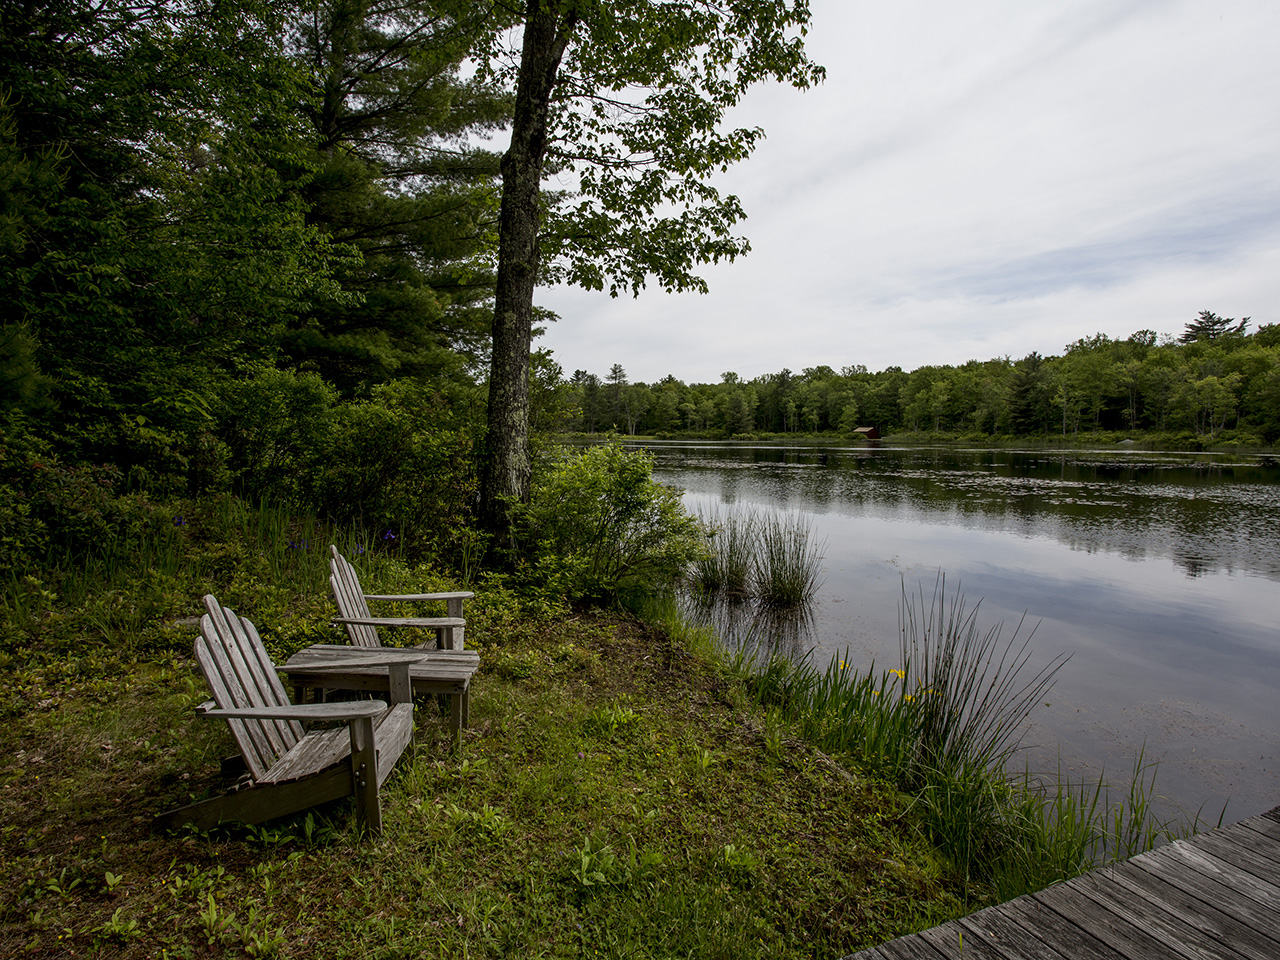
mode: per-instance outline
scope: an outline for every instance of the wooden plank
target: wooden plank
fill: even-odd
[[[1185,922],[1170,905],[1149,893],[1124,884],[1109,868],[1094,872],[1071,882],[1072,891],[1098,904],[1100,909],[1113,913],[1140,928],[1167,949],[1168,953],[1157,956],[1177,956],[1193,960],[1240,960],[1241,954],[1202,930]]]
[[[1138,923],[1088,898],[1071,883],[1059,883],[1031,895],[1043,906],[1054,911],[1073,924],[1099,940],[1115,947],[1122,955],[1131,960],[1152,960],[1170,956],[1166,944],[1149,933]],[[1196,955],[1187,950],[1178,953],[1187,960],[1199,960]]]
[[[408,628],[436,629],[461,627],[465,625],[465,620],[456,618],[426,617],[395,617],[349,616],[344,614],[333,618],[332,622],[347,625],[361,625],[373,627]]]
[[[362,826],[375,835],[382,833],[382,821],[378,775],[378,764],[374,739],[373,721],[369,718],[361,718],[348,724],[352,787],[355,800],[357,817]]]
[[[1159,849],[1129,862],[1133,865],[1153,873],[1256,929],[1280,931],[1280,906],[1270,903],[1263,882],[1240,869],[1216,860],[1192,847],[1184,847],[1178,850]]]
[[[1222,832],[1201,835],[1197,840],[1195,848],[1209,852],[1245,869],[1260,879],[1275,885],[1280,878],[1280,845],[1273,844],[1249,831],[1242,832]]]
[[[169,811],[156,819],[159,826],[176,826],[189,823],[200,829],[209,829],[223,822],[237,821],[256,823],[295,813],[319,804],[343,798],[351,794],[351,772],[348,764],[342,764],[307,779],[275,785],[259,786],[197,802]]]
[[[1177,842],[1119,864],[875,948],[882,960],[1145,960],[1277,960],[1280,956],[1280,807],[1261,816]],[[870,960],[875,955],[865,950],[858,960]]]
[[[911,935],[883,943],[876,948],[886,960],[943,960],[942,956],[926,941],[915,935]]]
[[[211,646],[222,653],[219,664],[224,671],[227,689],[235,701],[221,706],[277,706],[289,703],[255,630],[246,629],[240,618],[230,608],[222,607],[212,595],[205,595],[204,602],[213,634],[204,633]],[[292,747],[303,733],[300,726],[289,721],[244,721],[244,725],[267,765]]]
[[[452,650],[464,650],[465,618],[463,624],[446,631],[444,637],[447,642],[443,645]],[[447,600],[446,613],[449,618],[463,618],[463,602],[465,597],[460,596]]]
[[[1266,814],[1241,821],[1225,829],[1229,831],[1235,830],[1242,833],[1246,831],[1251,835],[1258,835],[1266,839],[1258,843],[1273,848],[1280,847],[1280,821]]]
[[[978,941],[996,949],[1009,960],[1073,960],[1068,954],[1059,951],[1026,930],[1015,920],[1002,911],[1002,907],[990,907],[961,919],[959,923],[966,931],[965,942]]]
[[[1063,916],[1032,897],[1020,897],[1004,905],[1006,914],[1019,923],[1027,932],[1043,942],[1051,943],[1055,949],[1077,960],[1126,960],[1121,953],[1103,941],[1093,936]]]
[[[217,703],[222,707],[253,706],[239,686],[224,649],[217,641],[215,628],[211,625],[211,619],[207,614],[202,622],[205,626],[200,637],[195,641],[194,654]],[[229,728],[253,776],[262,776],[278,756],[270,742],[257,724],[249,724],[241,720],[229,720]]]
[[[1280,910],[1280,888],[1276,882],[1280,877],[1280,864],[1259,855],[1227,837],[1205,836],[1194,846],[1170,851],[1182,858],[1207,858],[1202,869],[1220,881],[1245,892],[1263,904]],[[1235,877],[1243,872],[1249,877]]]
[[[379,600],[405,602],[451,600],[464,600],[474,598],[474,592],[468,591],[450,591],[444,592],[413,594],[379,595],[364,594],[365,600]]]
[[[228,610],[228,616],[235,621],[236,637],[243,644],[242,651],[247,661],[252,658],[251,668],[255,675],[255,680],[265,692],[263,697],[279,705],[289,705],[290,701],[255,626],[246,618],[236,616],[232,611]],[[281,739],[281,747],[287,751],[305,732],[300,723],[288,721],[275,721],[275,729]]]
[[[368,648],[346,645],[314,644],[295,654],[286,665],[301,666],[333,661],[339,659],[348,660],[368,657],[371,662],[375,662],[388,652],[410,655],[414,662],[424,667],[439,670],[454,668],[475,671],[480,667],[480,658],[475,650],[458,651],[391,647]]]
[[[1177,920],[1198,930],[1252,960],[1275,960],[1277,953],[1276,943],[1233,915],[1226,913],[1159,875],[1140,868],[1131,860],[1112,869],[1111,877],[1121,885],[1147,901],[1154,901],[1160,908]]]
[[[350,748],[348,730],[344,726],[310,732],[256,782],[263,784],[279,783],[294,780],[303,779],[329,767],[343,762],[348,756]]]
[[[982,940],[964,936],[964,928],[954,921],[921,932],[916,935],[929,943],[940,954],[950,960],[1005,960],[1004,956],[995,948]]]
[[[413,741],[414,727],[414,716],[412,704],[400,704],[395,706],[377,721],[375,733],[378,761],[378,782],[380,787],[390,774],[400,757]]]
[[[330,582],[341,617],[367,618],[371,615],[353,566],[340,553],[335,546],[331,545]],[[347,624],[346,629],[352,645],[364,647],[377,647],[381,645],[376,629],[370,625]]]

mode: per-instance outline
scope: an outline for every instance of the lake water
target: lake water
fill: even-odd
[[[1003,621],[1004,635],[1032,629],[1033,668],[1062,653],[1071,655],[1023,738],[1032,770],[1062,769],[1069,775],[1126,784],[1138,751],[1159,762],[1156,789],[1171,807],[1236,820],[1280,805],[1280,465],[1276,458],[1117,451],[1023,451],[879,446],[827,447],[694,443],[646,444],[655,459],[655,477],[685,489],[685,503],[696,512],[737,508],[800,513],[824,544],[824,576],[810,629],[790,641],[799,656],[809,651],[824,665],[835,654],[889,668],[899,660],[898,610],[903,587],[930,598],[941,573],[949,596],[959,587],[984,628]]]

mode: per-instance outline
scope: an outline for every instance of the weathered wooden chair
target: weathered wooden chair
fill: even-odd
[[[436,643],[440,649],[464,650],[465,620],[463,616],[463,600],[475,597],[472,592],[462,591],[399,595],[364,595],[353,566],[341,555],[336,546],[331,545],[331,583],[339,613],[333,622],[344,624],[353,646],[381,647],[377,627],[415,627],[435,630],[437,636]],[[399,602],[445,601],[447,616],[443,618],[426,617],[404,618],[373,617],[368,606],[368,600]]]
[[[296,653],[281,669],[291,678],[298,701],[306,698],[311,690],[322,700],[333,690],[384,691],[389,683],[387,672],[374,666],[379,656],[395,648],[382,647],[377,627],[421,627],[438,630],[436,644],[444,643],[444,649],[410,648],[419,655],[408,670],[411,695],[433,694],[449,697],[451,730],[455,747],[461,743],[461,730],[469,725],[470,681],[480,665],[477,651],[463,649],[462,602],[475,595],[467,591],[406,595],[364,595],[354,569],[335,546],[331,546],[331,582],[340,615],[333,622],[345,625],[352,646],[317,644]],[[369,599],[395,601],[446,601],[451,616],[444,618],[377,618],[370,616],[367,603]],[[369,667],[358,667],[359,655],[372,656]],[[337,673],[330,667],[335,658],[346,665]]]
[[[412,696],[432,694],[449,697],[451,735],[455,749],[461,742],[461,730],[469,725],[469,706],[470,682],[479,666],[479,656],[475,650],[425,650],[418,648],[368,648],[343,645],[315,644],[297,653],[279,668],[287,674],[295,689],[295,698],[301,702],[313,691],[322,702],[333,690],[386,691],[393,680],[381,663],[386,656],[408,656],[414,658],[408,665],[406,681]]]
[[[157,819],[162,826],[190,823],[204,829],[225,821],[256,823],[347,796],[355,797],[357,818],[373,834],[381,831],[380,787],[414,736],[409,667],[424,652],[388,650],[372,655],[330,659],[325,668],[339,680],[344,669],[380,669],[395,705],[377,701],[291,705],[254,625],[206,595],[200,635],[195,644],[195,657],[213,692],[213,698],[196,709],[205,716],[227,720],[248,773],[229,793],[171,810]],[[307,732],[302,724],[315,721],[335,721],[344,726]]]

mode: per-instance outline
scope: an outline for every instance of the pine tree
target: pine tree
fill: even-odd
[[[1187,324],[1183,334],[1178,338],[1181,343],[1191,343],[1199,341],[1215,341],[1220,339],[1243,336],[1251,318],[1247,317],[1237,323],[1234,319],[1220,317],[1210,311],[1204,310],[1199,313],[1197,319]]]

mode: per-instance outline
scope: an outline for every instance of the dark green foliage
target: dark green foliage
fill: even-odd
[[[1043,433],[1048,427],[1052,416],[1051,397],[1043,361],[1038,353],[1034,352],[1016,363],[1009,375],[1008,385],[1008,422],[1010,432],[1021,435]]]
[[[112,462],[129,486],[163,494],[223,488],[233,479],[248,496],[274,496],[302,447],[317,439],[315,407],[333,403],[332,389],[363,393],[395,376],[463,381],[485,351],[494,157],[466,146],[468,135],[501,121],[506,105],[481,84],[457,75],[483,11],[447,0],[393,6],[336,1],[310,10],[244,0],[140,7],[118,0],[4,5],[0,20],[0,295],[8,309],[0,346],[0,388],[6,411],[22,409],[68,464]],[[265,371],[291,358],[328,384],[286,374],[266,390]]]
[[[0,235],[0,297],[37,346],[32,362],[50,381],[57,414],[45,415],[39,426],[71,458],[115,462],[133,481],[160,484],[183,471],[189,443],[208,424],[208,402],[217,364],[229,356],[273,350],[281,319],[300,296],[329,296],[337,291],[327,277],[336,253],[322,235],[304,224],[302,207],[276,169],[299,161],[297,128],[286,106],[297,101],[295,77],[271,46],[279,27],[267,7],[248,3],[139,7],[115,1],[5,5],[0,30],[0,181],[9,186]]]
[[[288,356],[317,370],[347,393],[393,378],[458,372],[465,364],[478,364],[486,354],[492,277],[497,155],[468,145],[469,135],[492,132],[510,112],[506,96],[475,79],[462,80],[458,69],[490,12],[479,6],[438,0],[398,3],[322,0],[314,11],[295,20],[290,40],[299,64],[306,70],[310,96],[302,102],[318,167],[304,186],[309,221],[361,255],[338,272],[337,281],[357,299],[317,301],[305,310],[282,344]]]
[[[1184,332],[1179,339],[1181,343],[1192,343],[1198,341],[1213,341],[1223,338],[1243,336],[1251,319],[1247,317],[1237,323],[1233,318],[1222,318],[1210,311],[1200,311],[1197,319],[1187,324]]]
[[[225,393],[219,415],[218,440],[226,454],[230,481],[243,496],[279,503],[335,521],[391,533],[410,556],[440,558],[453,563],[469,541],[470,506],[474,496],[471,422],[465,418],[466,394],[447,395],[442,388],[411,381],[396,381],[375,387],[367,400],[339,401],[336,391],[316,374],[282,371],[264,365],[251,369]]]
[[[536,474],[534,494],[525,514],[528,535],[535,545],[535,577],[570,597],[609,598],[628,588],[659,589],[674,582],[704,549],[702,527],[682,507],[679,491],[652,480],[652,459],[644,451],[626,451],[618,444],[609,444],[559,454]]]

